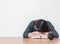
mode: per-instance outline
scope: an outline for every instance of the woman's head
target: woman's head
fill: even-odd
[[[38,29],[38,31],[43,32],[49,32],[50,31],[47,24],[47,21],[42,19],[37,20],[33,21],[36,23],[34,23]]]

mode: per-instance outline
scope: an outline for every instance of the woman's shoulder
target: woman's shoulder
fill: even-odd
[[[51,21],[47,21],[47,24],[52,24]]]

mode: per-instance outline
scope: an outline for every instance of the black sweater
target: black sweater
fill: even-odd
[[[34,22],[33,21],[31,22],[30,23],[24,32],[23,35],[24,38],[28,38],[28,34],[31,32],[35,31],[34,26]],[[50,30],[54,35],[55,38],[58,38],[59,36],[59,35],[51,23],[52,22],[47,21],[48,26]]]

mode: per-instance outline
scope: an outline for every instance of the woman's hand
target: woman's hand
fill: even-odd
[[[36,31],[36,32],[29,33],[28,36],[30,38],[38,36],[40,37],[42,34],[41,33]]]
[[[28,36],[29,38],[36,37],[40,37],[41,36],[43,38],[47,38],[48,34],[48,32],[44,32],[46,33],[36,31],[36,32],[29,33]]]

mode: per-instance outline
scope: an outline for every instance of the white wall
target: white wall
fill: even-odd
[[[60,16],[60,0],[0,0],[0,37],[22,37],[22,35],[27,26],[30,22],[31,21],[37,19],[43,19],[51,21],[55,28],[58,32],[60,35],[60,24],[59,26],[60,22],[60,18],[59,20]]]

